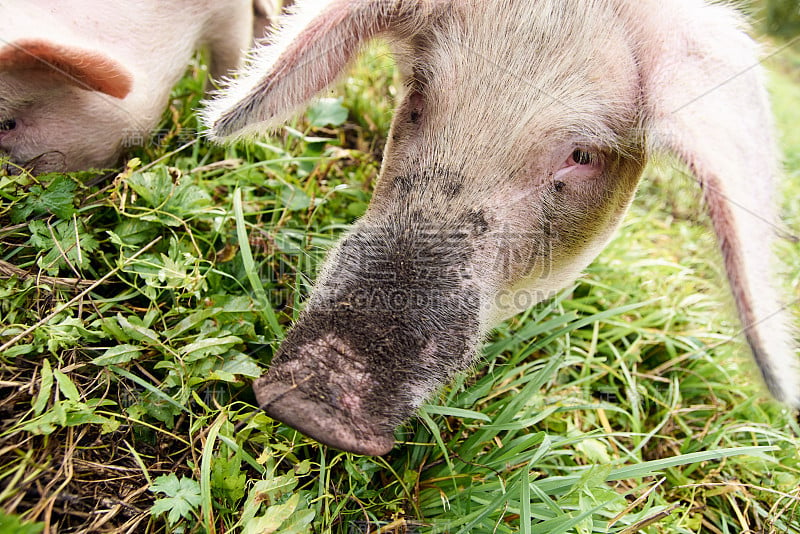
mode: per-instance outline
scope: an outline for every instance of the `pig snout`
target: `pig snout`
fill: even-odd
[[[461,230],[442,227],[424,228],[412,223],[404,225],[395,221],[382,224],[361,224],[334,250],[304,311],[275,356],[269,372],[254,383],[257,399],[267,414],[328,445],[345,451],[373,455],[387,454],[394,444],[394,429],[413,414],[420,404],[473,359],[478,341],[480,300],[470,269],[471,254]]]
[[[387,453],[393,446],[392,428],[388,427],[385,415],[369,409],[365,398],[370,393],[372,377],[362,356],[357,354],[333,334],[329,333],[320,338],[305,341],[297,340],[297,345],[289,344],[268,374],[257,381],[254,386],[259,403],[268,415],[289,425],[325,444],[344,450],[363,454],[380,455]]]
[[[0,169],[10,175],[17,175],[25,171],[31,172],[33,174],[42,174],[52,172],[62,172],[67,166],[67,159],[64,153],[57,151],[51,151],[45,152],[33,158],[28,159],[25,161],[18,161],[11,157],[10,153],[6,152],[0,148],[0,158],[8,160],[0,165]]]

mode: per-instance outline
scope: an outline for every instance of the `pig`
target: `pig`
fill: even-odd
[[[481,340],[496,323],[550,296],[573,281],[609,240],[630,203],[647,161],[656,154],[672,153],[700,183],[744,332],[767,386],[778,399],[799,407],[800,382],[789,322],[771,269],[777,219],[774,197],[779,170],[768,101],[758,66],[757,49],[733,9],[696,0],[330,0],[302,2],[271,44],[255,50],[248,65],[202,112],[211,140],[232,141],[275,128],[337,79],[365,42],[380,36],[389,41],[405,86],[393,120],[374,194],[368,210],[330,253],[302,313],[273,358],[268,372],[254,382],[255,396],[266,413],[329,446],[361,454],[382,455],[394,448],[394,429],[455,374],[473,364]]]
[[[243,53],[251,44],[253,9],[252,0],[231,0],[224,2],[209,0],[133,0],[122,2],[108,2],[97,0],[0,0],[0,16],[4,22],[0,42],[0,156],[6,157],[8,170],[26,168],[34,173],[105,168],[115,165],[125,147],[144,143],[159,121],[173,87],[184,73],[193,53],[201,46],[207,46],[210,54],[210,76],[219,78],[240,66]]]
[[[281,11],[292,5],[292,0],[253,0],[253,38],[260,41],[266,40],[275,25]]]

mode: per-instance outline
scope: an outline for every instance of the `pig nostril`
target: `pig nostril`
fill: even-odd
[[[298,342],[286,341],[274,359],[269,372],[254,382],[253,388],[260,406],[267,415],[292,427],[324,444],[346,451],[371,455],[387,454],[394,446],[393,426],[384,415],[370,409],[371,373],[364,359],[347,341],[336,335],[328,333],[309,340],[304,338]]]
[[[0,121],[0,131],[10,131],[15,129],[17,125],[15,119],[5,119],[7,120]]]

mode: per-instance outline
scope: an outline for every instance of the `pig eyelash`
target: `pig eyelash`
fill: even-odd
[[[8,119],[0,121],[0,131],[8,131],[13,130],[15,129],[17,125],[15,119]]]
[[[600,163],[600,156],[595,152],[580,148],[573,149],[573,151],[567,161],[567,165],[571,166],[575,165],[580,166],[594,166]]]

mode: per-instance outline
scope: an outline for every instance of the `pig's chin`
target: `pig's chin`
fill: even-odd
[[[357,296],[341,295],[321,307],[319,299],[306,310],[298,323],[289,333],[273,360],[269,372],[255,382],[254,389],[258,402],[268,415],[327,445],[346,451],[370,455],[384,455],[393,448],[395,428],[414,414],[418,407],[456,372],[467,367],[475,355],[478,341],[478,306],[468,297],[455,293],[431,308],[397,309],[356,307]]]
[[[66,157],[63,153],[56,151],[47,152],[25,161],[21,161],[7,153],[0,151],[0,158],[7,160],[2,163],[2,170],[10,175],[16,175],[21,174],[24,170],[36,175],[52,172],[63,172],[67,171],[67,164]]]

